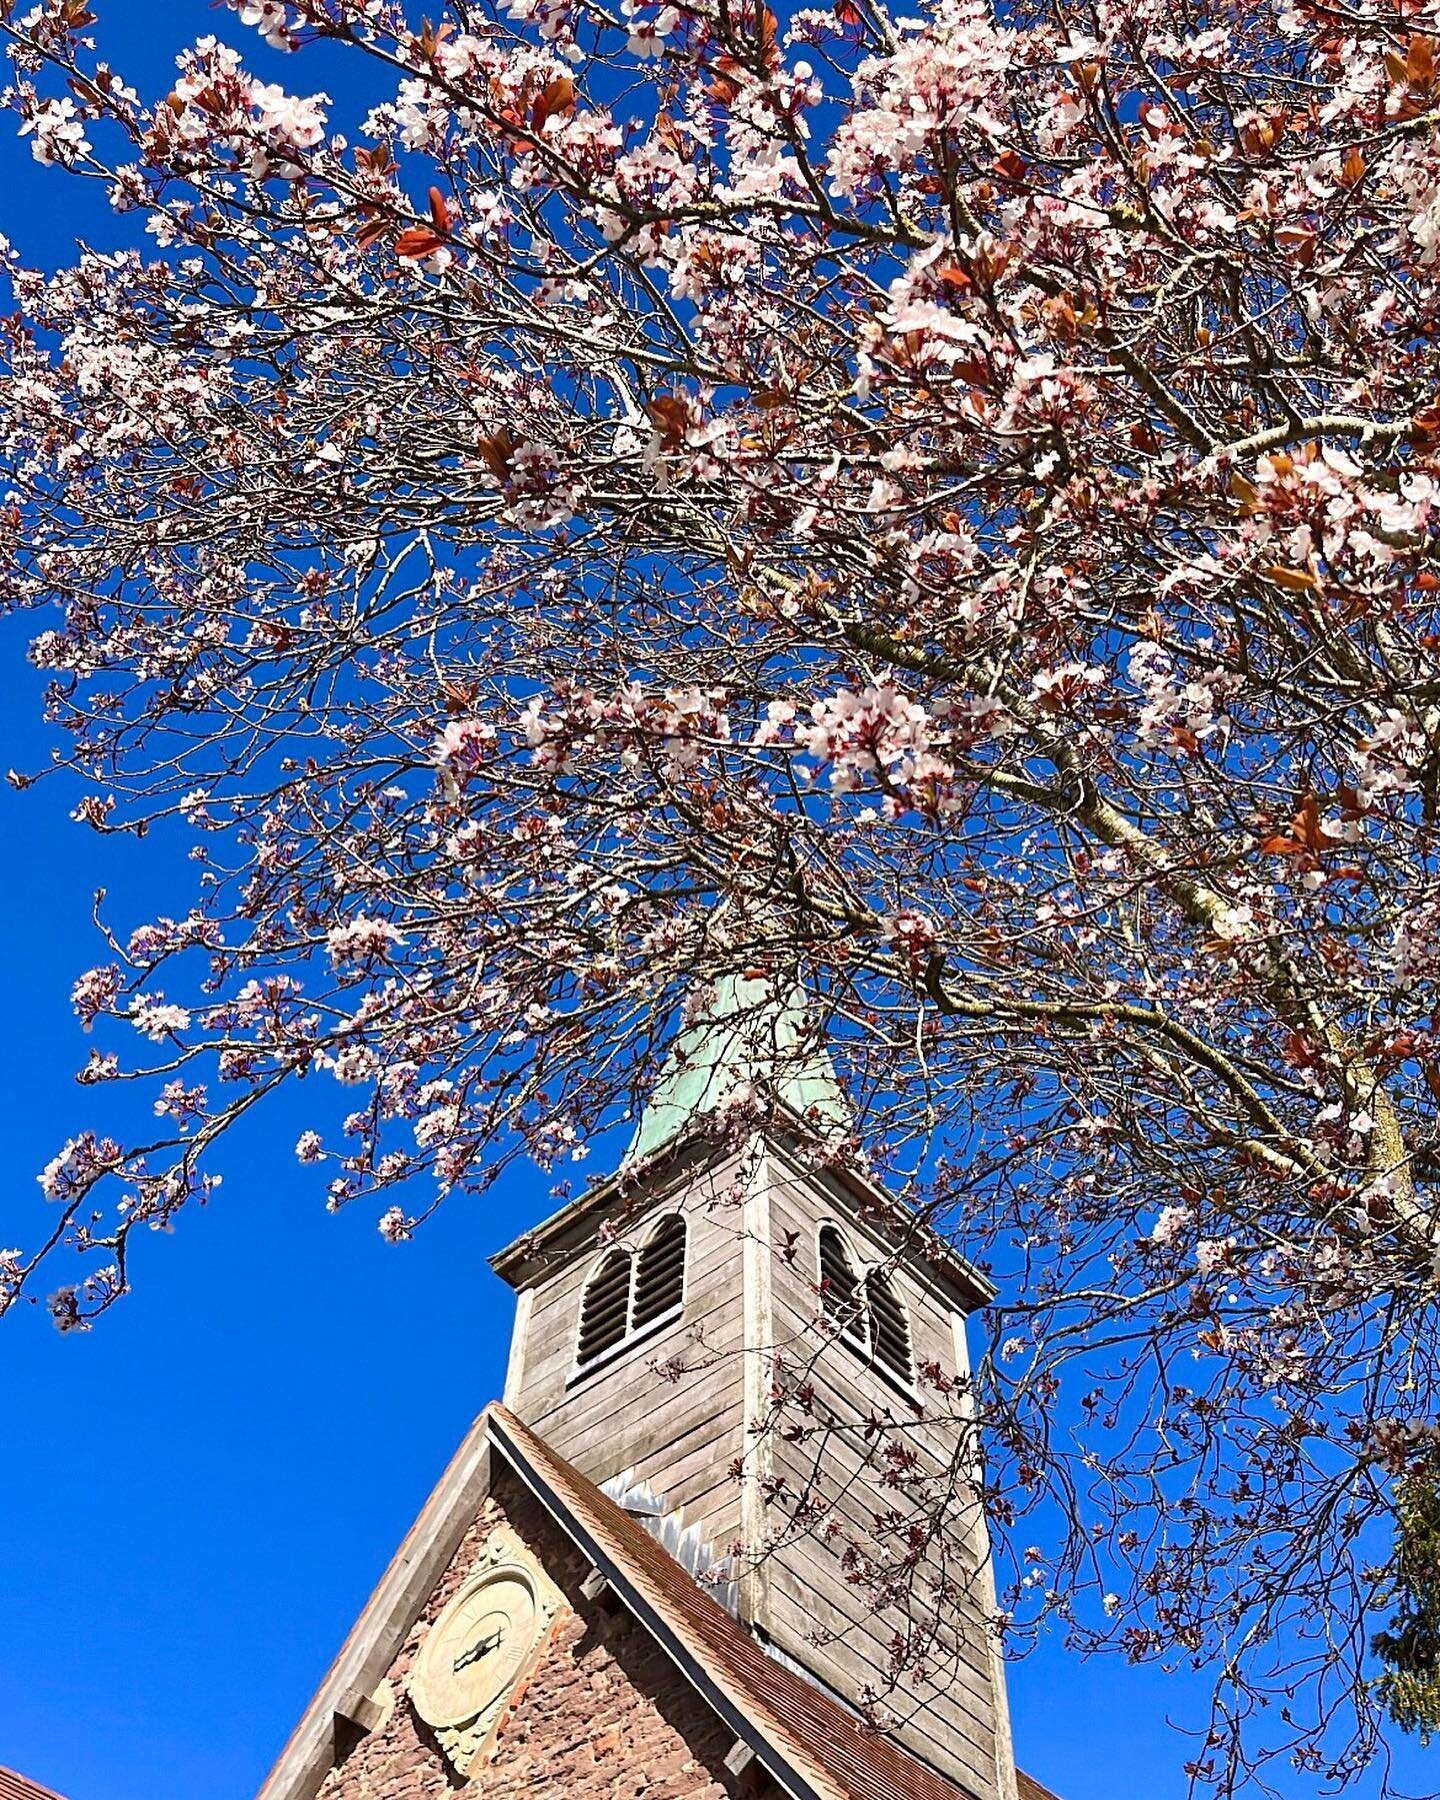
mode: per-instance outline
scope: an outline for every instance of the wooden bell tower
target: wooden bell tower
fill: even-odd
[[[774,1654],[850,1705],[875,1710],[903,1747],[983,1800],[1015,1800],[1015,1778],[1002,1663],[986,1622],[995,1609],[985,1524],[974,1501],[956,1506],[954,1530],[907,1574],[908,1598],[876,1611],[872,1583],[852,1580],[856,1541],[889,1555],[874,1523],[896,1505],[875,1446],[890,1441],[964,1485],[965,1437],[943,1383],[968,1374],[964,1318],[993,1296],[984,1278],[854,1173],[819,1167],[807,1147],[850,1123],[847,1105],[823,1046],[806,1047],[802,1009],[776,1000],[764,981],[729,978],[719,983],[708,1016],[681,1034],[619,1171],[496,1256],[492,1264],[519,1297],[504,1401],[530,1428],[639,1515]],[[892,1644],[922,1621],[940,1626],[921,1681],[888,1682]],[[804,1392],[808,1435],[754,1428],[769,1415],[775,1388]]]

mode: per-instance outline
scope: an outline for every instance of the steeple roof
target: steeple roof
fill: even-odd
[[[622,1214],[664,1159],[658,1153],[704,1136],[698,1128],[728,1107],[742,1104],[753,1090],[764,1090],[785,1116],[774,1122],[783,1129],[787,1118],[820,1133],[852,1131],[853,1113],[823,1040],[808,1021],[802,989],[794,985],[781,1000],[770,977],[727,973],[717,979],[706,1004],[679,1033],[618,1169],[490,1257],[491,1266],[511,1287],[524,1288],[560,1259],[592,1247],[600,1219]],[[944,1287],[949,1302],[967,1314],[995,1298],[989,1279],[854,1167],[838,1166],[826,1171],[835,1188],[831,1200],[848,1193],[849,1209],[864,1212],[870,1224]]]
[[[807,1028],[803,992],[796,986],[782,999],[768,976],[722,974],[705,1009],[683,1030],[670,1053],[621,1165],[639,1164],[706,1118],[745,1101],[754,1090],[765,1089],[792,1114],[820,1129],[847,1131],[851,1123],[850,1107],[823,1042]]]

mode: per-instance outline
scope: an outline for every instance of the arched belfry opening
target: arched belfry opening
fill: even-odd
[[[830,1327],[842,1337],[863,1351],[868,1350],[868,1334],[860,1280],[853,1255],[842,1231],[832,1222],[821,1224],[818,1235],[818,1268],[822,1316]]]
[[[629,1336],[629,1318],[635,1259],[629,1250],[618,1248],[605,1253],[583,1288],[580,1302],[576,1352],[577,1366],[584,1369],[612,1351]]]
[[[632,1328],[638,1331],[648,1329],[661,1321],[679,1313],[683,1304],[686,1247],[688,1239],[688,1227],[683,1213],[674,1213],[662,1220],[643,1243],[636,1260]]]
[[[624,1501],[659,1542],[684,1546],[686,1568],[730,1595],[735,1615],[770,1655],[849,1706],[886,1688],[892,1641],[905,1624],[874,1605],[843,1562],[844,1537],[895,1504],[880,1471],[865,1461],[863,1421],[889,1420],[909,1455],[940,1471],[960,1469],[974,1448],[926,1370],[963,1392],[968,1369],[964,1318],[994,1296],[984,1277],[847,1162],[813,1154],[818,1143],[855,1131],[851,1107],[800,993],[748,974],[720,976],[677,1035],[618,1170],[492,1260],[519,1298],[505,1403],[560,1455]],[[983,1522],[974,1523],[946,1553],[940,1678],[910,1683],[889,1727],[898,1744],[979,1800],[1013,1800],[1015,1780],[1000,1662],[988,1624],[995,1608]],[[815,1416],[831,1422],[838,1449],[827,1462],[802,1435],[761,1428],[776,1395],[803,1378]]]

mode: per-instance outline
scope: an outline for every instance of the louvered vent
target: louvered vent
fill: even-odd
[[[889,1281],[873,1272],[867,1279],[867,1284],[873,1352],[875,1360],[907,1385],[913,1381],[911,1342],[906,1314]]]
[[[628,1333],[631,1278],[631,1259],[628,1251],[616,1250],[603,1262],[586,1287],[582,1303],[577,1362],[583,1366],[624,1339]]]
[[[662,1223],[641,1251],[638,1262],[632,1328],[637,1330],[681,1305],[682,1300],[687,1232],[684,1219],[676,1215]]]
[[[848,1250],[839,1232],[833,1226],[821,1227],[819,1238],[819,1268],[824,1316],[837,1326],[845,1337],[863,1349],[866,1341],[864,1318],[859,1303],[858,1283]]]

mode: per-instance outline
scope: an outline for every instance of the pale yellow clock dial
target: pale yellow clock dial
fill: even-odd
[[[420,1655],[413,1692],[422,1715],[434,1726],[462,1725],[479,1717],[505,1695],[535,1641],[539,1622],[534,1592],[521,1574],[499,1570],[461,1592],[436,1624]]]

